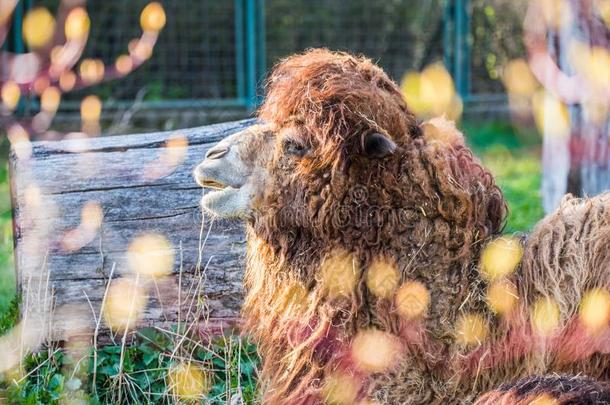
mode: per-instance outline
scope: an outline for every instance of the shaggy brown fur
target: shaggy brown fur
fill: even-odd
[[[579,376],[554,375],[550,376],[536,376],[501,385],[498,389],[486,394],[476,401],[476,405],[585,405],[591,405],[610,404],[610,385],[596,381],[590,378]]]
[[[490,174],[479,163],[461,141],[451,144],[428,142],[405,104],[398,88],[382,70],[366,59],[319,49],[286,59],[277,66],[269,81],[268,96],[260,112],[260,118],[277,126],[278,151],[287,136],[311,147],[311,152],[299,162],[278,153],[271,164],[274,183],[257,204],[259,211],[249,231],[249,263],[246,277],[247,297],[244,308],[249,329],[259,340],[261,354],[264,359],[263,378],[269,383],[265,396],[268,403],[316,402],[320,400],[324,376],[341,363],[357,330],[373,327],[400,336],[411,336],[414,330],[429,330],[431,338],[424,344],[406,348],[410,352],[409,370],[398,370],[393,378],[374,378],[361,390],[381,399],[403,398],[420,402],[437,394],[423,381],[446,381],[452,377],[445,364],[453,349],[453,323],[462,311],[486,311],[478,292],[483,288],[474,265],[482,242],[499,232],[506,211],[503,199]],[[395,311],[392,300],[376,297],[367,290],[362,273],[376,257],[391,258],[397,265],[401,281],[416,280],[429,287],[432,303],[425,321],[418,325],[403,320]],[[330,297],[318,273],[324,260],[334,260],[335,252],[348,252],[358,281],[347,294]],[[388,134],[398,146],[397,153],[387,159],[371,160],[361,154],[362,137],[372,131]],[[390,386],[395,383],[407,384],[396,393]]]
[[[540,295],[554,297],[560,304],[570,320],[586,287],[607,286],[609,256],[602,243],[610,244],[608,200],[572,201],[538,226],[527,245],[524,265],[513,276],[523,309],[508,320],[496,319],[485,303],[486,284],[476,267],[482,246],[500,232],[506,213],[506,204],[490,173],[474,158],[453,126],[441,120],[420,126],[405,104],[397,86],[368,59],[322,50],[314,50],[282,60],[269,79],[268,92],[259,117],[270,124],[275,141],[273,159],[265,164],[273,182],[255,202],[255,216],[248,226],[248,262],[245,282],[247,293],[244,309],[248,330],[257,339],[263,360],[262,374],[266,404],[289,404],[330,402],[351,403],[367,399],[388,403],[472,403],[476,395],[518,377],[560,369],[570,369],[548,350],[550,344],[546,339],[532,349],[533,336],[526,317],[530,302]],[[350,347],[359,331],[376,330],[385,332],[398,352],[391,368],[369,372],[356,364]],[[393,294],[400,284],[415,281],[426,286],[431,304],[422,319],[405,319],[398,310]],[[487,340],[474,348],[456,344],[456,323],[461,315],[475,313],[494,329]],[[394,155],[375,160],[363,155],[363,138],[372,131],[388,135],[398,145]],[[397,280],[385,279],[391,294],[373,294],[367,273],[377,261],[397,270]],[[601,355],[579,364],[597,377],[606,372],[606,357]],[[328,381],[355,381],[354,392],[340,396]],[[296,143],[307,152],[299,159],[283,152]]]

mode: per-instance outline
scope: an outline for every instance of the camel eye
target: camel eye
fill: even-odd
[[[305,145],[293,139],[286,139],[284,142],[284,152],[287,154],[299,157],[303,157],[307,153],[308,149]]]

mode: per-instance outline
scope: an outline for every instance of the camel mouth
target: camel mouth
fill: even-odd
[[[206,179],[201,181],[200,180],[200,185],[204,188],[215,190],[223,190],[230,186],[215,180]]]
[[[222,188],[218,188],[204,187],[209,190],[205,192],[202,197],[202,202],[204,207],[210,205],[205,203],[206,202],[215,201],[223,197],[227,197],[238,192],[239,192],[239,188],[235,188],[228,186]]]
[[[247,198],[243,195],[245,191],[240,188],[236,188],[229,186],[224,186],[224,188],[213,187],[204,187],[205,191],[200,201],[200,205],[203,210],[216,216],[223,218],[239,218],[243,217],[247,207]]]
[[[200,205],[203,210],[216,216],[224,218],[238,218],[242,217],[247,209],[248,196],[247,187],[243,187],[243,183],[226,175],[230,171],[219,171],[205,162],[194,171],[196,182],[205,190],[200,201]]]

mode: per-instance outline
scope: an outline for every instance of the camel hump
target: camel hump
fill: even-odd
[[[525,299],[524,304],[531,304],[543,295],[553,300],[560,309],[562,320],[566,320],[576,315],[581,301],[587,293],[596,289],[610,289],[610,253],[610,191],[591,198],[565,198],[559,208],[539,222],[528,237],[525,245],[522,268],[519,270],[528,282],[520,284],[520,296]]]

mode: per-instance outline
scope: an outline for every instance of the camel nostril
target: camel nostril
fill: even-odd
[[[228,147],[224,146],[220,147],[215,147],[207,151],[207,152],[205,156],[206,159],[217,159],[222,157],[228,153],[229,149]]]

